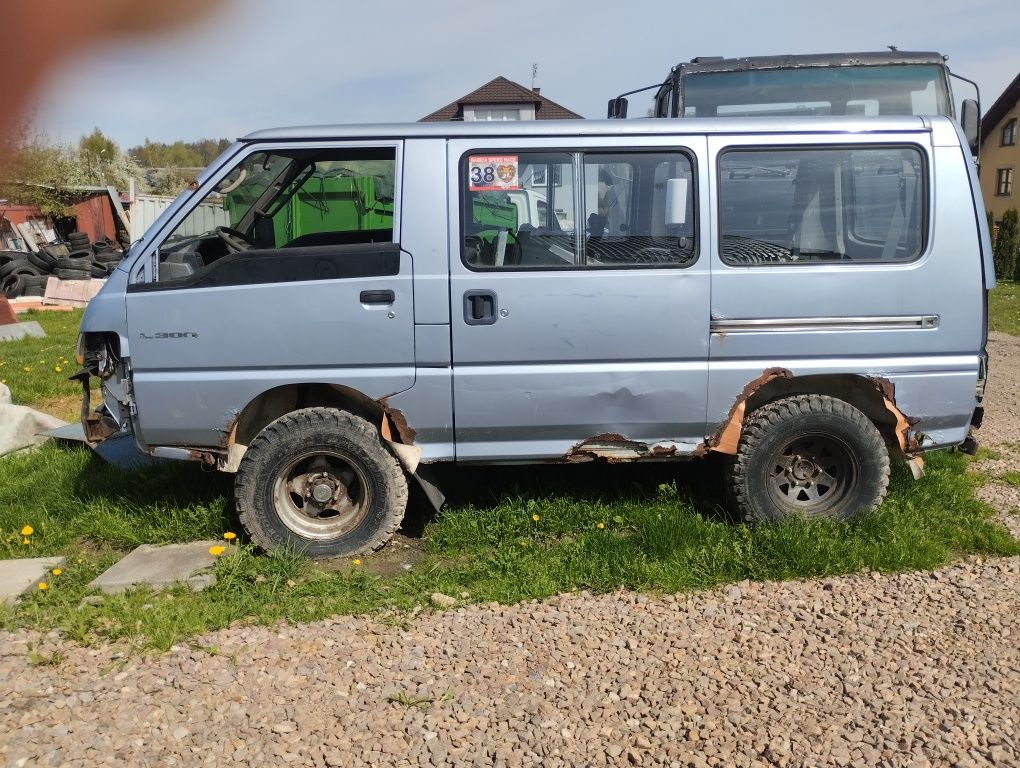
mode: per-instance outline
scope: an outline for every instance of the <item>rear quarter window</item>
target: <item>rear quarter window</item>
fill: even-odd
[[[728,150],[719,156],[720,255],[724,263],[731,265],[838,263],[901,263],[917,259],[924,250],[928,209],[925,161],[922,152],[914,146],[811,147]]]

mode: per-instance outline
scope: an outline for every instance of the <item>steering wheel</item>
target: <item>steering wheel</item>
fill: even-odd
[[[256,245],[250,237],[239,231],[225,226],[219,226],[214,229],[216,234],[224,243],[230,253],[239,253],[251,249]]]

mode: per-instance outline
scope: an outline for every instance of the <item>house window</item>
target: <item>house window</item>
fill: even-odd
[[[474,111],[475,120],[480,121],[499,121],[520,120],[520,109],[480,109],[476,108]]]
[[[996,185],[996,196],[1008,196],[1012,194],[1014,169],[1010,168],[1002,168],[997,170]]]
[[[1010,146],[1016,144],[1018,122],[1017,118],[1013,118],[1004,125],[1001,132],[1001,146]]]

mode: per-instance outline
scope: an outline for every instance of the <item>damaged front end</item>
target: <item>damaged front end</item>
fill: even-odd
[[[120,353],[119,337],[111,333],[81,333],[78,338],[76,360],[83,368],[68,379],[80,382],[82,390],[81,422],[86,442],[93,447],[118,433],[131,431],[131,418],[134,408],[130,387],[130,369]],[[100,402],[93,410],[92,404],[93,392],[92,385],[93,379],[98,380],[98,391]]]

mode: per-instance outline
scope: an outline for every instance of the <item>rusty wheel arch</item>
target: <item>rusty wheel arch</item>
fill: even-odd
[[[410,446],[414,443],[415,431],[408,426],[405,418],[399,410],[391,408],[384,398],[375,400],[355,389],[338,385],[319,383],[286,384],[267,390],[254,398],[236,414],[224,430],[221,446],[228,455],[220,468],[226,471],[235,471],[249,444],[260,431],[271,422],[290,412],[303,408],[316,407],[337,408],[359,416],[379,426],[380,433],[388,442]]]
[[[878,428],[892,451],[906,460],[915,476],[922,474],[923,462],[917,441],[910,433],[910,427],[914,422],[896,407],[894,383],[882,377],[872,377],[856,374],[827,374],[796,376],[789,370],[781,368],[770,368],[746,386],[733,404],[727,417],[716,433],[706,441],[708,450],[732,455],[736,452],[745,415],[770,402],[794,395],[805,394],[827,395],[845,401],[864,413]]]

